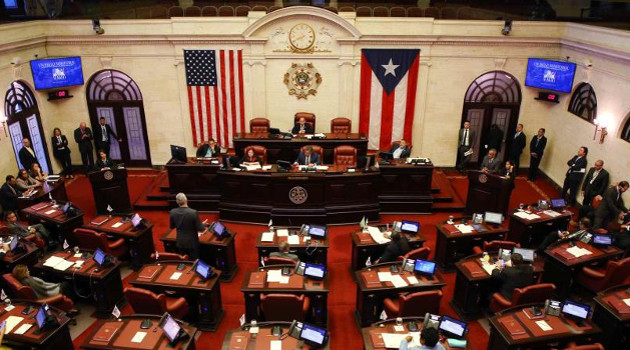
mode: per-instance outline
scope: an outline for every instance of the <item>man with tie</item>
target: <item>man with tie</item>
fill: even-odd
[[[313,129],[311,125],[312,124],[306,123],[305,117],[300,117],[298,121],[293,128],[292,131],[293,134],[313,134]]]
[[[294,163],[298,165],[303,165],[314,166],[319,165],[320,160],[319,159],[319,155],[315,152],[312,151],[312,147],[307,145],[304,149],[304,151],[299,153],[297,158]]]
[[[568,205],[576,205],[576,197],[580,183],[585,174],[585,169],[587,165],[587,160],[588,148],[583,146],[578,151],[577,155],[570,159],[567,163],[569,167],[566,174],[562,191],[562,198],[566,198],[567,192],[569,193]]]
[[[533,137],[530,143],[530,161],[529,174],[528,181],[535,181],[540,163],[547,143],[547,138],[543,135],[545,135],[545,128],[540,128],[537,135]]]
[[[516,132],[513,137],[509,150],[509,159],[513,161],[514,170],[513,170],[515,177],[518,173],[520,162],[520,157],[524,148],[526,144],[526,136],[523,131],[523,124],[518,124],[516,128]]]
[[[31,146],[29,138],[23,138],[22,142],[23,146],[18,153],[19,159],[22,165],[23,169],[30,170],[33,163],[42,164],[38,160],[34,151]]]
[[[392,153],[394,159],[407,158],[410,154],[410,150],[407,144],[406,140],[402,139],[397,143],[399,144],[395,144],[389,149],[388,153]]]
[[[74,138],[79,147],[79,150],[81,154],[82,162],[86,172],[93,168],[94,164],[93,146],[91,141],[93,137],[90,128],[86,127],[86,122],[81,122],[79,127],[74,132]]]
[[[602,201],[596,210],[595,209],[594,229],[603,228],[607,228],[608,223],[613,220],[623,220],[628,211],[624,204],[623,200],[621,196],[630,186],[627,181],[621,181],[615,186],[608,188],[604,193]]]
[[[592,168],[590,168],[583,183],[581,188],[583,195],[582,208],[580,208],[580,218],[590,212],[592,208],[591,205],[593,198],[599,195],[602,196],[609,183],[609,174],[603,167],[604,163],[603,160],[597,160]]]
[[[465,121],[462,129],[459,130],[458,145],[458,154],[456,167],[458,171],[463,173],[465,170],[466,164],[470,156],[474,150],[476,140],[476,136],[474,130],[470,129],[471,125],[469,121]],[[469,154],[465,153],[469,152]]]
[[[95,129],[94,133],[94,137],[95,145],[97,150],[103,150],[109,158],[110,147],[111,143],[111,135],[120,142],[122,142],[122,139],[119,139],[117,135],[113,131],[109,124],[106,124],[106,119],[103,117],[99,117],[99,126]]]
[[[482,161],[480,169],[485,173],[498,174],[501,172],[501,162],[496,159],[496,155],[497,151],[494,149],[490,149],[487,154]]]
[[[22,195],[21,191],[17,189],[16,184],[16,178],[12,175],[7,175],[5,182],[0,189],[0,204],[3,210],[4,215],[5,219],[9,211],[17,211],[17,199]]]
[[[207,158],[218,157],[220,153],[220,148],[216,143],[214,139],[210,138],[207,143],[204,143],[198,148],[196,153],[196,157],[201,158]]]
[[[18,236],[23,238],[28,236],[34,234],[48,244],[49,243],[50,233],[43,224],[34,224],[30,226],[26,226],[20,223],[15,213],[13,212],[7,212],[7,225],[11,230],[12,234],[18,235]]]

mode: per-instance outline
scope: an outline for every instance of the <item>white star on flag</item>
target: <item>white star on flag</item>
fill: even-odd
[[[395,69],[399,67],[401,65],[394,65],[392,60],[390,57],[389,63],[386,65],[382,65],[383,69],[384,67],[386,71],[385,70],[384,76],[388,76],[386,75],[391,74],[395,77],[396,77],[396,74]]]

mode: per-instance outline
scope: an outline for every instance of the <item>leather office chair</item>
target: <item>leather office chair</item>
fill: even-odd
[[[423,315],[428,312],[434,314],[439,314],[439,309],[442,293],[440,290],[433,290],[429,291],[418,292],[405,295],[401,294],[398,299],[385,298],[383,302],[383,306],[389,318],[398,317],[405,317],[410,316]]]
[[[46,246],[46,242],[41,238],[34,234],[31,234],[21,238],[34,243],[38,246],[38,248],[42,249]],[[8,227],[4,226],[0,226],[0,236],[6,237],[7,236],[11,236],[13,235],[12,230]]]
[[[128,251],[124,238],[120,238],[116,240],[110,241],[105,233],[100,233],[89,229],[77,228],[73,232],[75,238],[80,248],[95,250],[99,248],[104,252],[119,259],[126,254]]]
[[[174,318],[181,319],[187,315],[189,310],[189,305],[184,297],[176,298],[166,296],[166,294],[156,294],[146,289],[131,287],[124,288],[124,294],[133,309],[135,313],[157,315],[161,315],[165,312],[171,314]]]
[[[498,252],[499,249],[507,249],[511,251],[516,247],[520,247],[520,244],[510,241],[495,240],[490,242],[484,241],[483,244],[483,248],[476,246],[473,247],[474,254],[482,254],[484,251],[490,253]]]
[[[609,260],[605,268],[596,269],[589,267],[584,267],[576,276],[576,282],[592,292],[596,293],[613,286],[622,284],[627,277],[630,276],[630,257],[616,261]]]
[[[316,118],[315,114],[306,112],[298,112],[295,114],[294,121],[294,125],[297,124],[300,118],[304,117],[306,122],[307,123],[311,125],[313,132],[315,132],[316,122]]]
[[[160,261],[189,261],[190,259],[188,255],[181,255],[176,253],[164,252],[159,252],[158,256],[154,253],[151,254],[150,259],[157,262]]]
[[[274,265],[294,265],[298,262],[294,260],[289,258],[284,257],[272,256],[267,256],[269,257],[264,257],[263,260],[265,264],[265,266]]]
[[[341,117],[339,117],[331,120],[331,133],[338,134],[347,134],[351,133],[351,129],[352,123],[350,119]]]
[[[296,320],[302,322],[306,320],[310,307],[310,299],[304,295],[272,293],[273,294],[262,294],[260,301],[261,310],[265,321],[291,321]]]
[[[562,350],[605,350],[605,349],[602,344],[598,343],[596,343],[585,345],[578,345],[573,342],[572,342]]]
[[[250,120],[250,132],[253,133],[264,133],[268,132],[270,127],[270,123],[269,119],[265,118],[254,118]]]
[[[508,300],[499,293],[494,293],[490,303],[490,311],[496,313],[508,308],[517,307],[515,306],[533,303],[541,303],[553,296],[556,289],[555,285],[551,283],[545,283],[532,285],[522,288],[515,288],[513,295],[511,300]]]
[[[200,17],[201,15],[202,10],[200,7],[196,6],[190,6],[184,9],[185,15],[185,17]]]
[[[333,161],[334,165],[345,165],[351,167],[356,167],[357,163],[357,152],[356,148],[352,146],[343,145],[335,148],[334,150]]]
[[[403,256],[399,256],[397,260],[402,262],[406,257],[406,259],[410,259],[417,260],[415,259],[427,260],[429,256],[431,251],[429,247],[420,247],[422,248],[415,249],[410,251],[404,255]]]
[[[253,145],[245,148],[243,152],[246,154],[248,153],[249,149],[253,149],[255,155],[259,157],[263,165],[267,163],[267,151],[266,147],[258,145]]]
[[[311,147],[312,148],[312,152],[317,153],[319,156],[320,164],[323,164],[324,160],[324,152],[322,147],[317,145],[309,145],[307,146],[305,146],[301,147],[300,151],[303,152],[304,152],[305,148],[309,146]]]
[[[49,305],[60,309],[71,314],[75,314],[79,312],[74,307],[74,302],[69,298],[62,294],[41,299],[37,299],[35,293],[31,287],[24,285],[10,273],[7,273],[2,276],[5,282],[13,293],[16,299],[23,299],[31,301],[35,301],[41,303],[45,303]]]

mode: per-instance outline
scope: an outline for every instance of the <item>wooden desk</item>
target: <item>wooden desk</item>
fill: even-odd
[[[0,260],[0,270],[4,273],[11,272],[16,265],[21,264],[28,266],[31,266],[37,263],[38,257],[41,251],[35,243],[27,240],[21,237],[19,243],[23,246],[25,250],[19,253],[8,251]],[[0,234],[0,238],[4,239],[8,236],[4,232]],[[11,231],[7,228],[3,227],[0,229],[4,230],[5,229]]]
[[[185,332],[190,336],[186,338],[178,341],[174,346],[170,346],[168,340],[159,326],[160,316],[139,314],[122,316],[117,320],[100,320],[94,329],[87,337],[81,346],[84,349],[105,349],[128,350],[136,350],[140,349],[147,350],[172,349],[181,350],[195,350],[195,340],[196,328],[182,321],[177,321]],[[106,332],[107,330],[115,332],[109,341],[101,341],[93,339],[98,332]],[[146,335],[141,343],[132,343],[131,340],[137,332],[145,332]],[[151,319],[153,325],[148,329],[141,329],[140,325],[144,319]]]
[[[89,229],[99,232],[102,232],[117,238],[124,238],[129,250],[132,268],[137,271],[143,264],[149,262],[151,253],[155,252],[152,231],[153,223],[145,219],[145,223],[146,227],[138,229],[134,229],[131,221],[123,222],[124,216],[106,216],[102,215],[95,218],[91,221],[84,224],[83,227]],[[100,225],[94,224],[104,220],[107,220]],[[120,226],[115,226],[121,224]]]
[[[398,159],[385,164],[379,164],[379,170],[381,174],[380,180],[380,185],[379,200],[381,213],[427,213],[431,212],[433,200],[431,192],[432,176],[434,167],[432,163],[417,165],[406,164],[405,159]]]
[[[327,265],[327,256],[329,245],[329,235],[327,234],[324,240],[316,239],[312,239],[308,242],[303,241],[306,236],[298,236],[300,240],[298,244],[292,244],[290,247],[290,253],[298,255],[300,261],[315,263],[323,265]],[[256,247],[258,251],[258,262],[265,257],[268,257],[270,253],[279,251],[279,244],[289,239],[285,236],[278,236],[278,231],[284,229],[289,230],[290,234],[294,235],[299,233],[299,227],[275,227],[274,237],[272,242],[261,242],[262,233],[260,233],[256,243]]]
[[[533,214],[540,216],[540,218],[528,220],[516,216],[517,210],[509,214],[510,218],[509,231],[507,237],[508,240],[520,243],[521,247],[525,248],[530,247],[536,247],[544,238],[550,232],[559,230],[563,231],[567,229],[570,220],[573,213],[567,210],[562,212],[555,212],[560,215],[554,217],[549,215],[530,206],[529,211]]]
[[[371,262],[375,262],[384,253],[385,249],[389,243],[379,244],[375,242],[369,233],[363,233],[360,229],[351,233],[352,243],[351,270],[354,271],[359,270],[365,267],[365,263],[369,257]],[[402,233],[402,235],[408,239],[410,248],[412,250],[420,248],[424,245],[425,239],[420,232],[414,234]],[[387,229],[387,225],[376,225],[384,233]]]
[[[494,284],[490,273],[483,268],[481,258],[483,254],[478,254],[462,259],[455,264],[456,270],[456,277],[454,294],[450,304],[460,317],[467,320],[478,319],[482,314],[482,305],[487,303],[486,298],[494,293]],[[544,270],[544,259],[541,257],[537,257],[533,264],[534,278],[531,283],[534,285]],[[499,256],[495,253],[489,256],[495,259]]]
[[[65,184],[63,177],[56,181],[52,182],[44,181],[42,187],[37,188],[34,194],[28,197],[21,197],[17,199],[18,210],[22,210],[35,204],[40,202],[49,201],[49,194],[56,201],[62,201],[64,202],[68,200]]]
[[[244,278],[241,290],[244,296],[245,302],[245,312],[247,323],[254,319],[260,321],[265,321],[260,310],[260,298],[261,294],[277,293],[294,294],[299,295],[303,294],[309,297],[310,301],[311,309],[309,313],[312,317],[306,319],[306,323],[312,323],[322,327],[327,328],[328,323],[327,310],[327,302],[329,291],[329,280],[330,278],[328,274],[320,281],[313,280],[300,275],[295,274],[291,274],[288,285],[275,282],[267,282],[267,271],[284,267],[290,267],[293,272],[294,265],[276,265],[247,272]],[[262,284],[250,284],[250,280],[254,276],[261,278]]]
[[[177,207],[175,200],[176,193],[186,193],[190,206],[198,210],[209,211],[218,211],[220,198],[219,183],[217,173],[221,164],[212,164],[208,162],[197,162],[193,158],[189,158],[188,163],[183,164],[170,162],[166,164],[169,182],[169,203],[171,207]]]
[[[11,316],[20,317],[24,319],[15,326],[11,332],[5,333],[2,344],[11,347],[12,349],[19,348],[48,350],[69,349],[73,349],[73,345],[68,326],[70,319],[63,311],[51,306],[50,310],[59,323],[58,327],[39,333],[34,316],[41,305],[41,303],[22,300],[12,300],[12,305],[16,307],[10,311],[5,310],[7,305],[3,302],[0,306],[0,323]],[[24,324],[32,324],[31,328],[22,335],[12,333]],[[33,306],[35,309],[30,315],[23,315],[21,312],[29,306]]]
[[[412,321],[416,322],[418,329],[416,332],[422,332],[424,317],[417,316],[419,317],[404,317],[402,326],[404,327],[404,331],[396,331],[394,327],[396,324],[396,319],[390,319],[373,324],[367,327],[363,327],[361,330],[363,341],[363,350],[385,350],[384,343],[382,339],[382,333],[408,334],[411,332],[408,327],[408,323]],[[450,348],[447,341],[440,341],[446,350],[456,349],[458,348]],[[467,341],[465,349],[472,349],[472,348]]]
[[[57,235],[62,243],[64,239],[69,239],[68,242],[71,242],[72,233],[75,228],[80,228],[83,224],[83,212],[77,209],[76,214],[69,216],[65,214],[60,210],[60,206],[63,206],[63,203],[58,203],[54,205],[49,201],[43,201],[22,210],[23,219],[27,220],[31,224],[41,223],[52,233],[57,234]]]
[[[365,327],[379,320],[379,317],[383,309],[383,299],[390,297],[396,298],[399,293],[416,292],[437,289],[441,289],[446,284],[439,271],[431,277],[420,276],[414,273],[405,271],[399,273],[408,284],[408,276],[414,276],[418,280],[418,284],[409,284],[404,287],[397,288],[390,282],[379,282],[378,276],[378,272],[390,272],[390,265],[396,265],[400,268],[400,262],[381,264],[354,272],[354,277],[357,284],[357,291],[355,317],[357,324],[361,327]]]
[[[592,320],[602,329],[603,333],[600,341],[606,349],[626,349],[630,348],[630,307],[622,300],[630,298],[630,294],[628,291],[630,284],[626,284],[608,289],[600,293],[594,298],[595,302],[595,307]]]
[[[462,218],[455,218],[453,224],[448,224],[445,220],[436,225],[436,243],[435,260],[439,268],[443,271],[452,271],[455,263],[462,258],[473,254],[473,246],[483,246],[483,241],[504,240],[507,231],[506,227],[481,224],[487,231],[481,232],[475,230],[471,233],[462,234],[454,225],[455,224],[462,224]],[[471,225],[471,220],[467,218],[467,223]]]
[[[46,281],[54,281],[58,282],[67,281],[76,287],[81,291],[89,291],[95,295],[96,311],[97,318],[108,318],[116,305],[122,302],[124,297],[120,269],[120,261],[114,258],[113,265],[101,269],[91,257],[93,252],[83,250],[89,254],[89,258],[75,257],[74,252],[66,251],[60,251],[51,253],[46,255],[36,264],[32,267],[34,271]],[[82,267],[76,270],[73,266],[63,271],[52,268],[44,265],[47,259],[54,256],[70,261],[84,260]],[[94,302],[90,295],[86,300]]]
[[[552,245],[545,250],[544,254],[545,260],[545,270],[542,276],[542,283],[554,283],[556,286],[556,294],[563,298],[567,297],[571,288],[574,274],[583,267],[594,263],[606,261],[621,256],[623,251],[613,246],[606,248],[598,248],[577,240],[577,247],[583,248],[588,250],[592,253],[577,258],[566,251],[572,242],[562,242]]]
[[[222,239],[209,232],[199,237],[200,245],[200,259],[206,263],[222,271],[221,278],[222,281],[231,281],[236,273],[238,269],[235,250],[235,240],[236,232],[230,232],[230,236]],[[164,246],[165,252],[177,252],[176,239],[177,234],[175,229],[171,229],[160,238]]]
[[[301,147],[308,145],[316,145],[323,148],[323,158],[322,162],[326,164],[333,164],[333,156],[334,148],[343,145],[354,146],[357,150],[357,156],[365,156],[367,152],[367,146],[368,140],[364,135],[356,133],[344,134],[336,134],[326,133],[324,139],[307,139],[306,137],[298,136],[291,139],[284,139],[272,137],[267,133],[237,133],[233,140],[235,152],[239,158],[243,157],[245,148],[252,145],[260,145],[267,148],[267,161],[270,165],[278,160],[283,160],[292,162],[296,159]]]
[[[177,271],[178,263],[161,262],[163,263],[150,264],[144,265],[138,272],[133,274],[129,282],[133,286],[147,289],[156,293],[173,292],[177,295],[183,297],[187,300],[189,307],[189,313],[186,319],[190,319],[201,331],[216,331],[225,312],[222,307],[220,286],[219,282],[221,271],[213,268],[216,275],[204,282],[192,269],[193,262],[180,262],[187,265],[185,269],[181,271]],[[153,269],[157,269],[157,273],[150,279],[139,277],[146,268]],[[179,279],[174,280],[170,278],[176,272],[181,272]]]
[[[598,335],[601,331],[596,325],[589,320],[585,322],[584,326],[580,327],[574,323],[561,317],[546,315],[541,319],[529,319],[521,307],[511,311],[507,311],[490,318],[490,336],[487,350],[522,349],[537,349],[562,348],[570,341],[575,341],[579,343],[592,344],[594,336]],[[541,329],[535,322],[543,319],[553,329],[545,332]]]
[[[221,349],[223,350],[246,349],[260,349],[265,350],[270,349],[271,341],[280,340],[280,336],[275,336],[271,334],[272,329],[275,325],[279,325],[284,333],[288,332],[291,322],[265,322],[264,326],[259,324],[259,331],[257,335],[253,335],[249,333],[249,327],[238,328],[227,331]],[[288,336],[282,340],[282,349],[297,349],[310,350],[315,348],[305,345],[303,341]],[[315,349],[330,350],[330,339],[324,347]]]

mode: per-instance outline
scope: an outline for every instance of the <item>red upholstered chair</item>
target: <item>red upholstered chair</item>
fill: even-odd
[[[275,12],[273,11],[279,10],[283,8],[282,6],[278,6],[274,5],[275,6],[270,6],[268,9],[268,13]]]
[[[296,261],[292,259],[284,257],[273,256],[269,256],[262,259],[264,260],[265,266],[274,265],[295,265]]]
[[[218,16],[233,16],[235,15],[233,6],[225,5],[224,6],[220,6],[218,9]]]
[[[252,11],[258,11],[267,12],[267,7],[263,5],[256,5],[252,7]]]
[[[346,134],[351,133],[351,129],[352,123],[350,119],[342,117],[338,117],[331,120],[331,133],[338,134]]]
[[[156,253],[152,253],[150,257],[152,261],[188,261],[190,260],[189,256],[185,254],[181,255],[176,253],[166,252],[159,252],[156,258]]]
[[[316,118],[315,114],[307,112],[297,112],[295,115],[294,120],[294,124],[298,123],[299,119],[303,117],[304,118],[305,118],[306,123],[310,124],[314,132],[315,132],[316,124]]]
[[[630,257],[616,261],[608,261],[606,268],[596,269],[589,267],[584,267],[576,276],[576,282],[592,292],[596,293],[613,286],[622,284],[627,277],[630,276]]]
[[[181,319],[187,315],[189,310],[189,305],[184,297],[176,298],[166,296],[166,294],[156,294],[146,289],[131,287],[124,288],[124,294],[128,302],[129,302],[135,313],[157,315],[161,315],[165,312],[171,314],[174,318]]]
[[[202,9],[202,11],[201,16],[205,17],[209,17],[211,16],[213,17],[218,15],[218,9],[214,6],[204,6]]]
[[[58,294],[58,295],[41,299],[37,299],[35,293],[31,287],[24,285],[10,273],[8,273],[3,275],[3,279],[13,293],[16,299],[23,299],[31,301],[35,301],[41,303],[45,303],[69,313],[75,313],[79,312],[74,308],[74,302],[63,294]]]
[[[513,293],[512,300],[508,300],[499,293],[494,293],[490,303],[490,311],[495,312],[493,313],[499,312],[505,309],[515,307],[519,305],[534,303],[541,303],[553,296],[556,288],[554,284],[550,283],[545,283],[528,286],[523,288],[516,288]]]
[[[249,149],[253,149],[256,156],[260,157],[261,160],[263,164],[267,164],[267,151],[266,147],[258,145],[251,145],[253,146],[249,146],[244,149],[244,154],[248,154]]]
[[[480,254],[484,252],[484,251],[490,253],[496,252],[500,249],[505,249],[512,250],[516,247],[520,247],[520,244],[510,241],[495,240],[490,242],[484,241],[483,244],[483,249],[477,246],[473,247],[474,254]]]
[[[106,234],[87,229],[76,228],[73,233],[79,247],[86,249],[95,250],[99,248],[104,252],[117,258],[120,258],[128,253],[128,249],[123,238],[118,239],[113,241],[109,241]]]
[[[424,10],[423,8],[415,7],[409,7],[407,10],[407,16],[410,17],[423,17],[424,15]]]
[[[441,18],[444,19],[457,19],[458,11],[458,9],[457,8],[449,7],[445,7],[441,9]]]
[[[355,12],[355,11],[354,7],[350,6],[342,6],[344,7],[340,7],[338,12]]]
[[[432,17],[436,19],[438,19],[441,17],[440,13],[440,9],[436,7],[428,7],[424,9],[424,17]]]
[[[168,9],[168,16],[169,18],[174,17],[183,17],[184,15],[184,9],[180,6],[173,6]]]
[[[387,7],[383,6],[377,6],[373,8],[373,16],[376,17],[389,17],[390,15],[389,9]]]
[[[196,6],[190,6],[186,8],[185,8],[184,12],[186,17],[200,17],[202,12],[202,10],[200,7]]]
[[[335,7],[331,6],[327,6],[323,8],[334,13],[338,13],[338,9]]]
[[[43,249],[46,245],[45,241],[36,235],[35,234],[31,234],[24,237],[23,238],[28,241],[31,242],[35,243],[38,247]],[[10,228],[5,226],[0,226],[0,236],[9,236],[13,235],[13,234]]]
[[[270,123],[269,119],[265,118],[254,118],[250,120],[250,132],[253,133],[264,133],[268,132],[270,127]]]
[[[320,164],[323,164],[324,156],[324,152],[322,147],[317,145],[308,145],[306,146],[301,147],[300,151],[303,152],[304,152],[305,148],[309,146],[312,148],[312,152],[319,154]]]
[[[271,294],[262,294],[260,299],[261,310],[265,321],[291,321],[295,320],[304,322],[306,320],[310,307],[310,299],[304,295],[299,296],[292,294],[287,294],[273,293]]]
[[[235,16],[248,16],[248,12],[252,9],[250,7],[245,5],[240,5],[242,6],[237,6],[235,9]]]
[[[386,313],[389,318],[398,317],[402,317],[422,315],[426,313],[439,314],[439,309],[442,293],[440,290],[432,290],[428,291],[418,292],[404,295],[400,295],[398,299],[384,298],[383,305]]]
[[[391,7],[390,10],[390,16],[393,17],[407,17],[407,10],[403,7]]]
[[[569,345],[563,349],[566,350],[605,350],[604,346],[602,344],[598,343],[591,344],[585,345],[578,345],[573,342],[572,341]]]
[[[410,251],[404,255],[398,257],[398,260],[401,261],[405,259],[410,259],[417,260],[415,259],[427,260],[429,256],[431,251],[429,247],[420,247],[422,248],[415,249]]]
[[[355,147],[346,145],[342,145],[344,146],[339,146],[334,149],[333,160],[334,165],[345,165],[351,167],[356,167],[357,161],[357,151]]]
[[[364,6],[360,6],[356,8],[356,16],[359,17],[368,17],[372,16],[372,10],[370,7]]]

